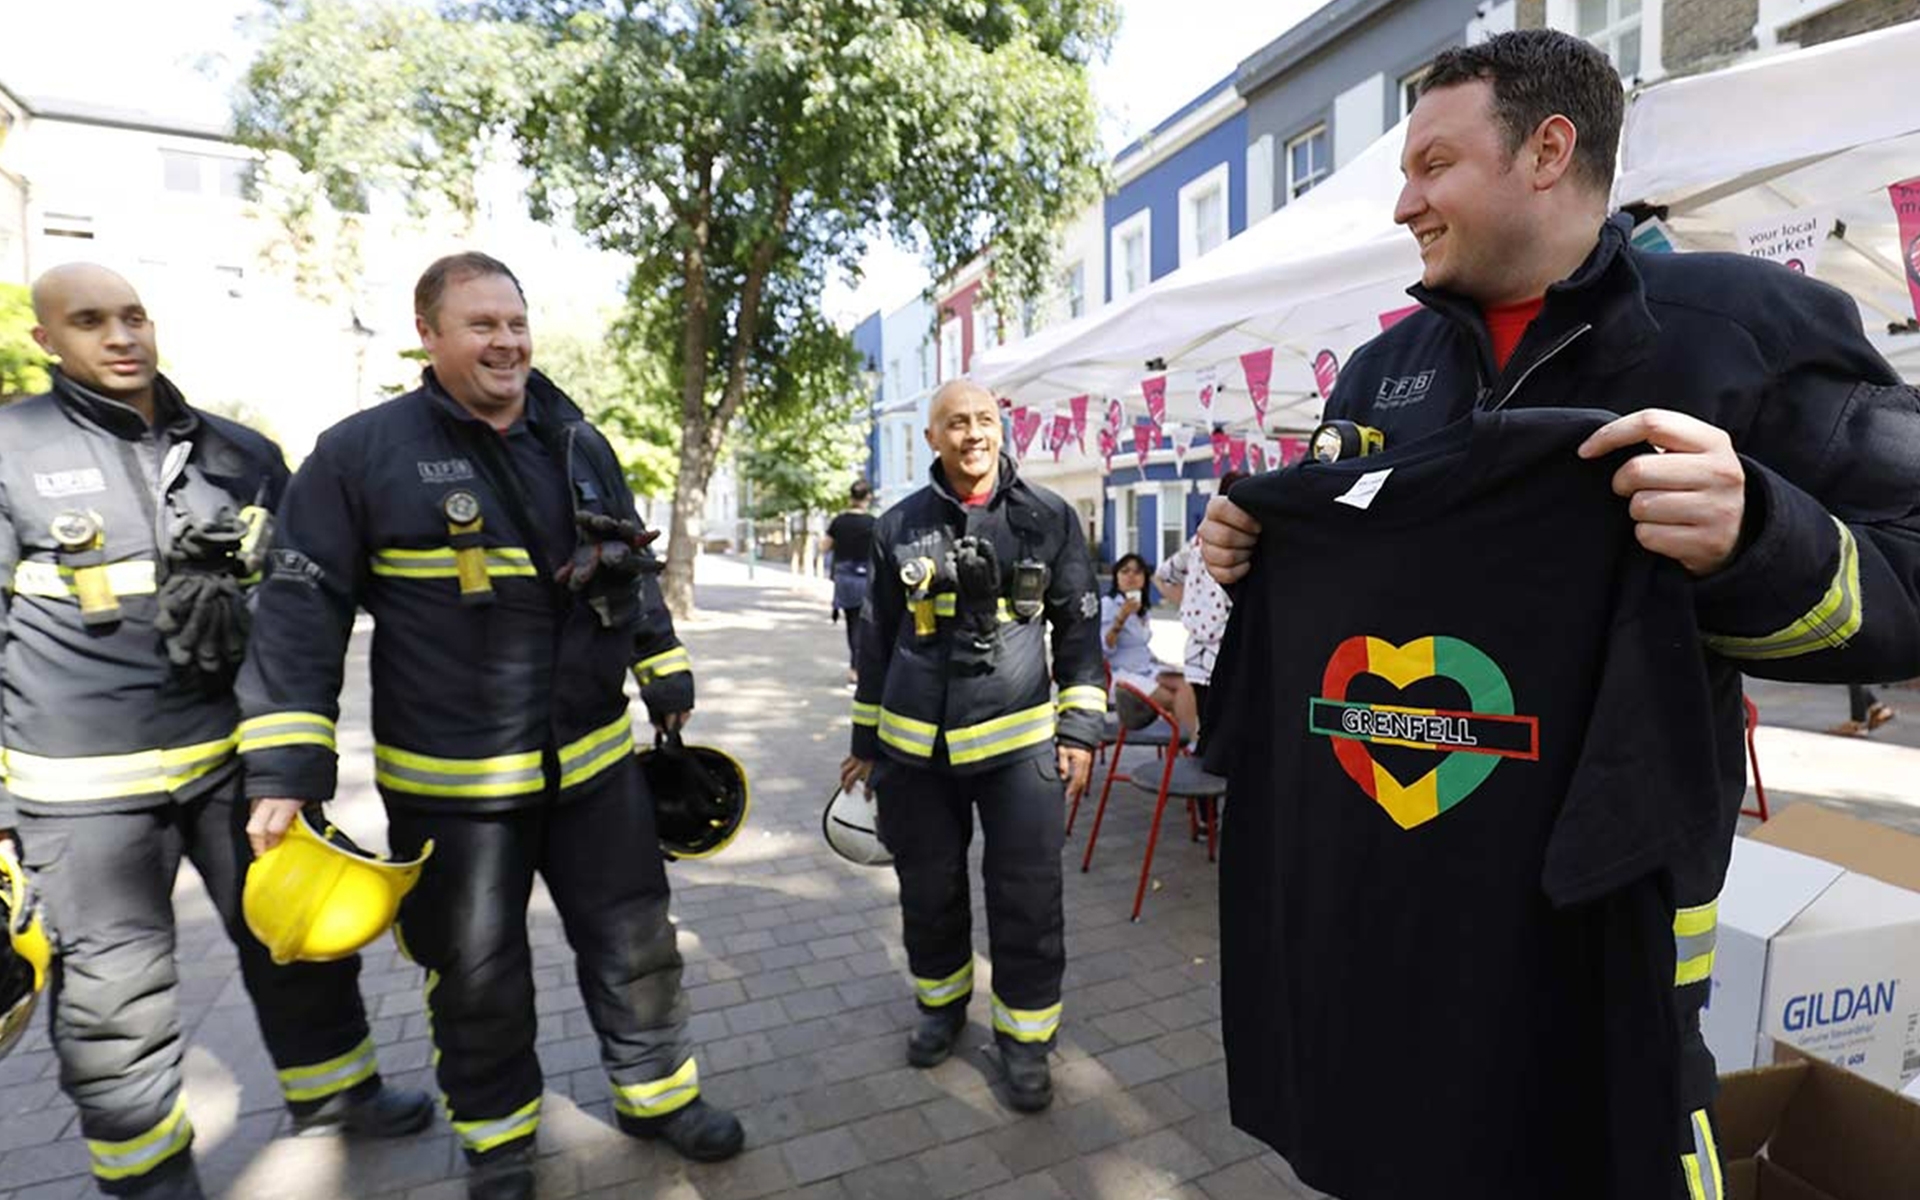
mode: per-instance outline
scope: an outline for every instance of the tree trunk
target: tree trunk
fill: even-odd
[[[694,611],[694,566],[702,530],[705,500],[717,448],[706,403],[709,302],[707,290],[705,251],[709,239],[712,196],[712,158],[700,157],[692,165],[694,188],[687,216],[690,227],[682,264],[685,308],[683,343],[682,439],[665,566],[661,581],[664,602],[675,619],[686,619]]]

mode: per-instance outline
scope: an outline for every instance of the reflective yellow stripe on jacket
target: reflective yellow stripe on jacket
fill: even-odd
[[[939,731],[937,725],[896,714],[882,706],[878,716],[878,737],[884,743],[911,756],[924,759],[931,758]]]
[[[242,722],[238,730],[238,750],[242,753],[294,745],[316,745],[332,751],[336,748],[335,721],[320,714],[301,712],[281,712],[251,718]]]
[[[851,719],[854,726],[877,727],[879,723],[881,710],[880,705],[853,701]]]
[[[572,788],[593,778],[618,763],[623,762],[634,753],[631,717],[624,710],[617,719],[561,747],[559,753],[560,785],[563,789]]]
[[[0,755],[8,790],[23,799],[45,803],[81,803],[178,791],[230,761],[237,741],[232,736],[204,743],[105,756],[47,757],[7,748]]]
[[[458,578],[456,551],[451,546],[419,549],[385,548],[375,551],[371,561],[371,573],[382,576],[413,579]],[[534,577],[537,573],[527,550],[517,547],[489,547],[483,550],[489,577]]]
[[[144,1133],[124,1141],[87,1140],[94,1175],[102,1181],[115,1181],[148,1174],[191,1144],[194,1131],[188,1117],[184,1097],[182,1093],[176,1099],[168,1115]]]
[[[441,758],[377,744],[375,748],[377,784],[395,791],[416,795],[452,798],[501,798],[540,792],[545,786],[541,752],[533,751],[474,759]]]
[[[952,618],[958,616],[957,597],[952,593],[943,593],[933,597],[935,617]],[[1016,621],[1016,617],[1006,599],[1001,597],[997,603],[997,616],[999,621],[1004,623]]]
[[[1824,649],[1844,647],[1858,631],[1863,620],[1857,544],[1849,528],[1836,520],[1839,537],[1839,565],[1826,591],[1811,609],[1788,625],[1769,634],[1753,637],[1703,634],[1703,640],[1710,649],[1730,658],[1753,660],[1774,660],[1799,656]]]
[[[1690,1114],[1689,1122],[1693,1136],[1694,1152],[1682,1156],[1682,1170],[1688,1191],[1688,1200],[1724,1200],[1724,1182],[1710,1117],[1706,1110],[1696,1110]]]
[[[1715,959],[1717,936],[1717,899],[1702,905],[1677,909],[1673,921],[1676,955],[1675,986],[1679,987],[1704,981],[1711,977]]]
[[[667,676],[691,671],[690,656],[684,647],[676,646],[666,651],[653,655],[634,664],[632,671],[638,683],[643,687]]]
[[[950,763],[961,765],[979,762],[1052,740],[1055,735],[1055,713],[1052,703],[1043,704],[974,725],[947,730],[945,734]]]
[[[77,599],[73,568],[50,562],[29,561],[17,563],[14,567],[12,589],[16,595]],[[135,560],[105,564],[106,579],[110,590],[117,596],[150,595],[156,591],[156,566],[152,560]]]
[[[1107,698],[1105,690],[1099,686],[1078,685],[1061,688],[1056,706],[1061,713],[1076,709],[1102,714],[1107,711]]]
[[[690,1057],[675,1072],[663,1079],[640,1083],[626,1084],[610,1081],[614,1107],[621,1113],[635,1118],[655,1118],[668,1115],[684,1107],[700,1094],[696,1061]]]

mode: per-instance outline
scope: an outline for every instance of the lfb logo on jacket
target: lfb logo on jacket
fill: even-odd
[[[1374,406],[1377,410],[1407,407],[1425,400],[1428,396],[1437,373],[1437,369],[1429,369],[1415,375],[1383,378],[1377,391]]]
[[[35,491],[42,497],[53,499],[106,492],[106,487],[103,472],[97,467],[76,468],[78,469],[33,473]]]
[[[475,479],[475,472],[469,460],[461,458],[442,460],[423,460],[416,463],[422,484],[438,485]]]

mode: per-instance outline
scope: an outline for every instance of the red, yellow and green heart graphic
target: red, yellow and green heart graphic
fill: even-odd
[[[1335,755],[1346,773],[1403,829],[1412,829],[1461,803],[1487,779],[1502,758],[1538,759],[1538,718],[1516,715],[1512,690],[1504,673],[1490,657],[1466,641],[1444,636],[1425,637],[1397,646],[1375,637],[1355,636],[1340,643],[1323,674],[1323,695],[1309,702],[1309,730],[1332,738]],[[1351,681],[1369,673],[1403,690],[1422,680],[1438,677],[1456,682],[1467,694],[1470,712],[1355,702],[1346,699]],[[1370,743],[1449,752],[1436,765],[1411,784],[1404,784],[1373,758]]]

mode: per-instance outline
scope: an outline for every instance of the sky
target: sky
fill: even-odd
[[[83,33],[75,29],[72,5],[41,0],[0,0],[0,82],[29,95],[55,95],[120,108],[153,110],[168,116],[220,123],[228,113],[225,88],[245,63],[248,44],[236,24],[257,7],[247,0],[90,0]],[[1122,24],[1107,61],[1093,67],[1092,84],[1103,115],[1103,141],[1110,154],[1145,132],[1233,70],[1238,63],[1320,7],[1325,0],[1121,0]],[[890,310],[909,300],[925,283],[925,269],[916,254],[884,242],[871,248],[860,284],[834,280],[823,299],[828,315],[847,326],[875,310]]]

